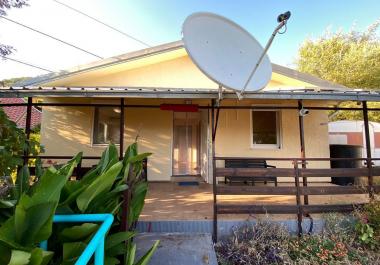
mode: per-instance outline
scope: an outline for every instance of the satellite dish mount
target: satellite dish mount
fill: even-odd
[[[240,101],[243,97],[243,94],[245,91],[248,85],[263,59],[270,47],[275,37],[279,32],[281,28],[286,27],[286,24],[289,19],[291,15],[291,11],[288,11],[279,15],[277,18],[277,22],[279,23],[276,27],[266,45],[261,56],[260,57],[251,73],[243,88],[240,92],[236,92],[237,96]],[[285,31],[279,34],[281,34],[286,33],[286,29],[285,30]]]

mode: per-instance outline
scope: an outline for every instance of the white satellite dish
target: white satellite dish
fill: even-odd
[[[272,70],[271,63],[266,53],[266,51],[278,30],[274,34],[272,38],[265,49],[259,43],[250,33],[235,23],[221,16],[214,14],[205,12],[193,13],[188,17],[183,24],[182,30],[184,46],[191,59],[204,74],[223,87],[234,90],[240,95],[245,91],[257,91],[264,88],[271,79]],[[279,20],[284,25],[289,17],[290,13],[284,22]]]

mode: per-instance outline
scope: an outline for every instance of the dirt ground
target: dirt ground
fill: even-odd
[[[144,209],[139,219],[144,221],[165,220],[203,220],[212,219],[213,209],[213,200],[212,185],[203,183],[198,186],[180,186],[175,183],[168,182],[166,183],[149,183],[149,187]],[[224,195],[217,198],[218,203],[249,204],[257,204],[261,205],[266,204],[295,204],[295,196],[273,195]],[[368,195],[361,194],[355,195],[323,195],[325,196],[315,195],[309,196],[309,204],[340,204],[363,203],[368,201]],[[219,220],[243,220],[261,217],[265,217],[265,215],[259,215],[255,216],[247,215],[218,215]],[[275,219],[295,219],[295,215],[272,215],[268,218]],[[309,184],[312,186],[333,185],[328,183]],[[281,183],[280,186],[289,186],[289,184]]]

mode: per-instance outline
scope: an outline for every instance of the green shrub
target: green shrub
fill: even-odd
[[[61,191],[73,171],[79,160],[79,155],[66,165],[58,170],[51,168],[47,169],[41,177],[38,183],[31,187],[29,185],[28,179],[24,178],[20,185],[23,187],[18,187],[18,195],[19,199],[14,210],[14,214],[7,219],[0,227],[0,264],[29,265],[46,265],[52,258],[53,252],[49,251],[45,251],[38,247],[40,242],[48,239],[51,235],[53,223],[53,219],[60,197]]]
[[[29,155],[36,155],[43,150],[38,141],[38,137],[33,137],[27,142],[24,131],[18,127],[13,121],[9,120],[7,116],[0,106],[0,178],[5,176],[9,176],[16,171],[17,167],[23,164],[22,156],[26,150]]]
[[[67,164],[57,168],[51,167],[47,169],[37,168],[36,181],[31,183],[28,169],[25,165],[19,173],[7,196],[0,199],[1,212],[0,217],[3,221],[0,225],[0,264],[19,265],[74,264],[98,228],[98,224],[84,223],[79,225],[65,224],[57,224],[52,227],[52,218],[55,213],[60,214],[111,213],[115,215],[115,220],[110,230],[106,236],[105,247],[105,265],[119,264],[123,261],[129,265],[146,265],[160,242],[154,243],[150,250],[139,260],[135,261],[136,244],[131,241],[136,234],[133,228],[142,210],[147,190],[147,184],[142,177],[142,162],[150,153],[138,154],[136,142],[127,148],[123,161],[119,161],[118,152],[115,146],[111,144],[103,153],[98,165],[88,172],[81,180],[67,181],[71,175],[74,168],[81,160],[81,153]],[[127,196],[129,202],[126,209],[128,226],[121,228],[121,222],[123,215],[122,208],[123,196]],[[44,251],[38,247],[38,243],[49,238],[49,251]],[[120,231],[126,228],[129,231]]]
[[[369,203],[365,205],[363,209],[356,212],[357,219],[356,221],[355,228],[357,233],[356,237],[361,244],[373,250],[380,250],[380,201],[374,199]]]

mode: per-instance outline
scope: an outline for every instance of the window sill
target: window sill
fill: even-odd
[[[251,147],[251,149],[268,150],[280,150],[282,149],[281,146],[275,145],[268,145],[262,144],[264,145],[251,145],[250,149]]]

